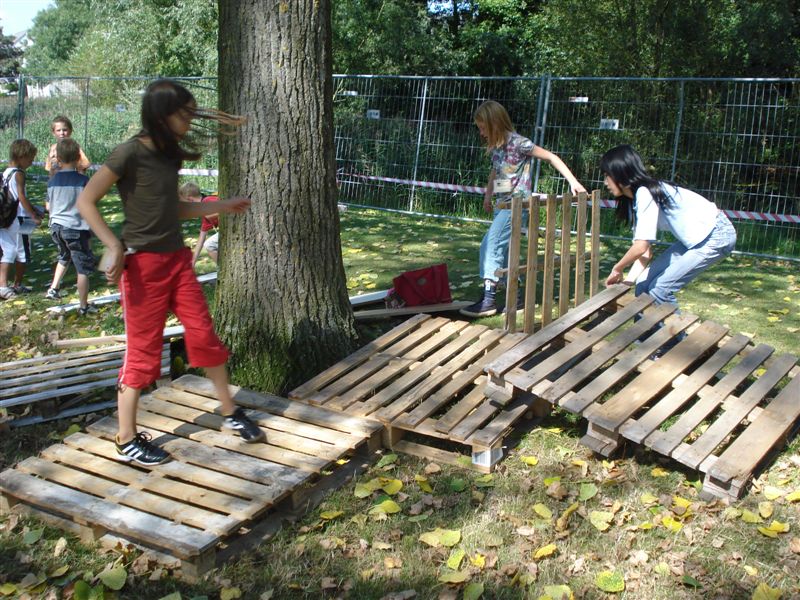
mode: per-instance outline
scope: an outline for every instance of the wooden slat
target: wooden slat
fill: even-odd
[[[492,447],[505,435],[509,428],[527,412],[529,411],[535,399],[533,396],[524,396],[517,398],[500,412],[491,422],[469,437],[466,441],[471,444],[488,448]],[[488,414],[488,409],[490,402],[487,401],[474,412],[479,413],[484,409]]]
[[[561,240],[560,247],[559,292],[559,316],[566,314],[569,309],[569,303],[570,295],[569,291],[571,282],[570,271],[571,245],[571,214],[572,202],[573,196],[569,193],[565,193],[562,198]]]
[[[710,321],[703,323],[683,340],[658,360],[657,367],[646,370],[608,400],[601,405],[594,405],[583,414],[592,421],[605,429],[616,432],[622,423],[634,414],[669,385],[672,381],[719,342],[728,333],[728,328]]]
[[[706,430],[699,438],[690,445],[681,446],[673,453],[673,457],[692,468],[697,468],[716,448],[766,396],[779,381],[788,374],[797,361],[795,356],[786,354],[779,356],[761,377],[747,388],[745,392],[740,395],[734,405],[730,405]]]
[[[529,391],[536,385],[582,353],[588,350],[601,340],[651,305],[655,301],[649,296],[645,294],[640,296],[621,310],[606,319],[579,339],[568,344],[563,348],[528,371],[517,373],[516,369],[505,378],[516,387],[525,391]]]
[[[538,196],[531,196],[528,227],[528,242],[526,262],[525,303],[525,309],[523,318],[524,330],[528,334],[533,333],[537,300],[536,294],[538,271],[539,220],[540,202]]]
[[[51,398],[57,395],[61,395],[75,394],[105,387],[116,386],[118,379],[117,374],[115,371],[113,375],[114,376],[86,383],[56,389],[56,394],[51,390],[23,396],[20,396],[6,400],[0,402],[0,408],[6,408],[35,402]]]
[[[549,326],[528,337],[499,359],[486,366],[486,372],[495,377],[499,378],[522,361],[526,360],[550,342],[562,335],[596,312],[602,309],[630,290],[629,286],[618,284],[608,288],[596,296],[562,317],[560,317]]]
[[[364,416],[373,413],[386,404],[393,401],[399,396],[408,390],[422,379],[428,377],[433,370],[459,353],[474,342],[487,328],[480,326],[469,326],[460,331],[458,336],[446,345],[384,388],[359,405],[351,413],[360,416]]]
[[[511,235],[508,250],[508,271],[506,279],[506,303],[505,326],[506,330],[512,333],[516,331],[517,295],[520,267],[519,263],[521,246],[521,236],[522,210],[520,198],[514,195],[511,205]]]
[[[706,361],[680,384],[637,420],[629,420],[620,429],[620,433],[625,437],[639,444],[664,421],[673,415],[722,370],[750,341],[749,337],[739,334],[728,340],[710,359]]]
[[[71,375],[80,375],[92,373],[105,369],[119,369],[123,362],[123,358],[121,354],[118,357],[92,364],[85,364],[77,366],[65,367],[55,365],[46,367],[46,373],[42,373],[42,368],[38,368],[36,373],[0,379],[0,397],[7,397],[42,389],[34,385],[29,387],[29,384],[40,382],[44,376],[50,380],[59,381],[63,378],[67,378]]]
[[[542,309],[542,327],[546,326],[552,321],[552,317],[554,284],[554,264],[556,225],[556,197],[550,194],[547,199],[546,208],[545,245],[543,272]]]
[[[486,400],[483,388],[486,380],[485,376],[480,379],[475,387],[466,395],[450,408],[444,416],[438,420],[434,427],[438,432],[449,435],[455,439],[466,439],[474,429],[469,427],[464,431],[453,433],[453,429],[456,427],[483,402]]]
[[[185,468],[185,463],[211,469],[219,474],[252,482],[271,488],[277,487],[279,491],[265,492],[265,498],[278,497],[284,490],[293,488],[309,480],[312,475],[310,473],[222,448],[207,445],[193,440],[189,440],[146,427],[139,427],[139,431],[144,431],[151,434],[155,443],[174,455],[177,460],[183,461],[180,467],[174,467],[175,461],[147,468],[167,472],[170,476],[179,478],[188,482],[197,481],[210,487],[217,487],[217,481],[226,483],[230,492],[250,497],[256,489],[239,481],[220,479],[211,474]],[[109,441],[113,440],[118,430],[117,420],[112,417],[107,417],[87,427],[88,431]],[[110,446],[99,446],[84,439],[75,439],[71,436],[64,440],[65,444],[75,446],[108,458],[115,456],[115,450]]]
[[[653,334],[645,341],[621,354],[618,361],[610,367],[606,368],[594,379],[578,392],[566,396],[560,400],[559,404],[566,409],[580,414],[584,412],[588,407],[646,360],[654,352],[674,336],[687,328],[699,318],[693,315],[681,315],[672,317],[670,322]],[[638,328],[643,319],[638,323],[634,324],[629,330],[642,333],[648,331],[647,327]]]
[[[450,303],[445,303],[430,305],[422,305],[410,307],[361,310],[353,312],[354,318],[358,321],[389,318],[395,318],[401,316],[414,315],[422,313],[449,312],[456,312],[463,308],[471,305],[472,301],[455,301]]]
[[[13,372],[18,369],[31,367],[37,365],[47,365],[64,361],[69,361],[75,359],[82,359],[98,355],[103,355],[118,352],[124,352],[126,345],[119,345],[101,348],[97,348],[83,351],[52,355],[47,355],[3,363],[0,363],[0,370],[5,378],[7,370]]]
[[[800,377],[794,377],[745,430],[722,454],[708,472],[708,475],[721,482],[726,483],[732,480],[749,477],[753,470],[774,445],[781,441],[792,428],[800,415]]]
[[[726,374],[707,394],[700,393],[701,399],[696,402],[673,424],[665,431],[653,431],[645,440],[645,444],[664,455],[669,456],[694,429],[709,415],[749,376],[774,352],[773,348],[764,344],[760,344]]]
[[[366,361],[370,357],[399,339],[406,336],[409,332],[431,317],[425,314],[420,314],[414,316],[361,348],[295,389],[289,393],[289,399],[302,399],[321,389],[344,374]]]
[[[574,306],[577,306],[583,302],[585,298],[585,265],[586,243],[586,236],[587,194],[584,192],[579,192],[577,202],[576,231],[575,279]]]
[[[218,536],[211,533],[190,528],[186,526],[111,502],[13,470],[6,470],[0,477],[0,489],[14,497],[39,507],[79,519],[168,550],[181,559],[194,557],[216,544]]]
[[[29,457],[16,466],[16,470],[38,476],[49,481],[70,487],[134,509],[141,510],[175,522],[184,524],[219,535],[224,535],[238,528],[240,520],[221,515],[140,489],[128,487],[88,473],[34,457]]]
[[[594,296],[598,291],[600,287],[599,274],[600,252],[600,190],[593,190],[591,196],[592,203],[591,216],[591,241],[590,264],[590,288],[589,293],[590,297]]]
[[[118,349],[110,352],[96,353],[90,356],[74,356],[70,354],[66,354],[52,355],[44,358],[52,359],[45,362],[40,362],[22,367],[0,371],[0,381],[5,381],[13,377],[32,375],[37,375],[41,376],[43,372],[53,369],[66,369],[78,366],[100,363],[110,360],[122,358],[124,355],[124,349]]]
[[[503,332],[498,330],[487,330],[473,343],[464,350],[435,369],[431,374],[390,404],[378,410],[374,416],[383,421],[392,421],[412,407],[422,402],[428,402],[429,396],[458,372],[477,358],[484,354],[487,349],[492,346],[503,336]],[[424,405],[426,407],[416,412],[428,412],[417,421],[417,424],[429,416],[440,403],[435,401]],[[407,424],[409,415],[404,415],[403,419]],[[426,411],[434,406],[431,412]]]
[[[372,421],[344,415],[340,413],[323,408],[316,407],[268,394],[261,394],[235,386],[229,386],[235,402],[244,406],[275,414],[279,414],[289,418],[351,434],[367,437],[382,429],[381,425]],[[212,398],[217,396],[212,382],[206,378],[190,375],[185,375],[170,383],[172,387]]]

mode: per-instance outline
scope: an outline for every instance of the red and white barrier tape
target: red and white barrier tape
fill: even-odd
[[[337,177],[352,177],[369,180],[400,184],[432,189],[438,189],[453,192],[458,192],[478,194],[482,194],[486,191],[484,187],[420,181],[397,178],[373,176],[349,173],[347,174],[338,174]],[[738,220],[748,220],[800,224],[800,215],[796,215],[748,211],[726,210],[722,211],[730,218]],[[216,177],[220,172],[216,169],[180,169],[179,175]],[[616,200],[601,199],[600,204],[602,208],[616,208]],[[89,169],[98,170],[101,165],[92,164]],[[37,161],[35,165],[42,166],[45,164]],[[545,194],[538,194],[540,198],[546,198]]]

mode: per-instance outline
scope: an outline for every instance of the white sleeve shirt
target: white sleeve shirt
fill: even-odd
[[[638,188],[635,195],[635,213],[634,240],[656,241],[658,230],[670,231],[686,248],[692,248],[704,240],[714,228],[718,212],[716,205],[702,196],[687,189],[661,183],[662,187],[670,200],[664,208],[658,206],[647,188],[643,186]]]

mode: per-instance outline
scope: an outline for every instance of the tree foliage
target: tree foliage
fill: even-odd
[[[800,0],[539,0],[332,0],[334,73],[455,75],[537,75],[542,74],[628,76],[795,76],[800,74]],[[30,34],[35,44],[27,54],[28,73],[42,75],[209,75],[216,72],[217,6],[216,0],[54,0],[54,6],[38,14]]]
[[[22,52],[13,45],[13,38],[3,34],[2,26],[0,28],[0,77],[4,77],[13,76],[17,74],[19,70],[19,60]]]

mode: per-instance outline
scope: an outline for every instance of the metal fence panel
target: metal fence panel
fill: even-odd
[[[334,75],[334,110],[336,155],[341,201],[365,205],[454,216],[481,216],[481,192],[491,167],[471,117],[482,100],[494,99],[506,106],[519,132],[561,156],[587,188],[603,186],[597,162],[604,151],[621,142],[635,145],[656,177],[672,179],[704,194],[735,215],[740,252],[800,259],[800,79],[683,79],[530,77],[524,78],[361,76]],[[53,140],[49,126],[54,115],[64,114],[72,118],[76,137],[92,161],[102,162],[113,147],[138,129],[140,95],[152,78],[21,78],[19,96],[0,96],[0,143],[4,148],[22,134],[38,146],[41,161]],[[216,78],[188,78],[180,80],[192,89],[200,105],[217,106]],[[538,192],[564,192],[565,183],[552,168],[538,165],[535,183]],[[214,168],[218,165],[214,142],[209,143],[199,168]],[[604,211],[603,232],[622,233],[608,211]]]

